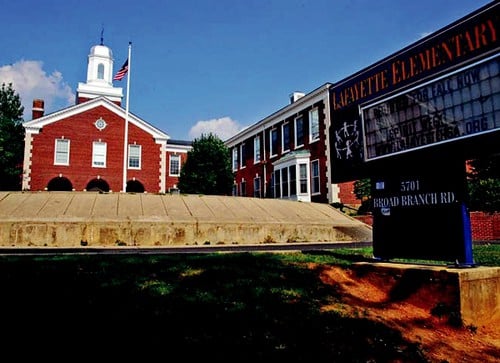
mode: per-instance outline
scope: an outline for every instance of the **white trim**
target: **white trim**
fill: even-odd
[[[56,138],[54,141],[54,165],[64,166],[68,166],[70,163],[70,140],[63,137],[61,138]],[[62,141],[66,142],[67,147],[66,154],[66,158],[65,162],[57,162],[57,152],[58,148],[57,147],[60,141]]]
[[[181,162],[182,160],[181,155],[175,154],[169,154],[169,176],[178,177],[180,176],[181,166]],[[170,171],[172,171],[172,161],[173,157],[179,158],[178,159],[178,173],[176,174],[174,174]]]
[[[304,134],[304,116],[301,114],[294,118],[294,122],[293,120],[294,126],[294,149],[296,149],[300,148],[304,146],[304,140],[303,142]],[[297,122],[300,118],[302,121],[302,137],[301,144],[298,144],[297,131]]]
[[[263,128],[267,129],[297,114],[298,110],[304,110],[320,101],[327,102],[329,98],[329,89],[332,84],[330,83],[326,83],[292,103],[286,106],[265,118],[248,127],[225,141],[226,146],[231,147],[248,138],[258,133]]]
[[[128,153],[127,168],[131,170],[140,170],[142,166],[142,146],[137,144],[129,144],[128,147]],[[131,167],[130,165],[131,155],[131,147],[138,148],[139,150],[139,156],[138,154],[139,162],[139,166],[135,167]]]
[[[28,133],[38,134],[43,127],[50,124],[63,120],[69,117],[83,113],[101,106],[104,107],[121,118],[125,119],[126,110],[112,102],[103,96],[66,108],[45,116],[24,123],[23,125]],[[127,121],[151,135],[155,140],[159,144],[171,138],[170,136],[150,124],[144,120],[130,113]]]
[[[286,153],[290,151],[290,123],[287,121],[286,121],[281,124],[281,142],[282,154]],[[285,145],[284,134],[285,126],[288,130],[288,136],[289,140],[288,141],[288,145],[286,145],[287,148],[285,149]]]
[[[316,142],[320,140],[320,122],[319,111],[318,107],[314,107],[314,108],[308,111],[309,127],[309,144]],[[316,112],[317,118],[317,124],[318,132],[317,137],[313,138],[312,131],[312,117],[311,117],[314,112]]]
[[[92,161],[91,166],[94,168],[106,168],[107,152],[107,143],[102,141],[93,141],[92,146]],[[96,152],[102,150],[99,150],[99,146],[103,146],[103,159],[104,157],[103,165],[96,164],[96,162],[101,162],[98,160],[96,160],[96,156],[100,156],[102,154],[97,154]]]

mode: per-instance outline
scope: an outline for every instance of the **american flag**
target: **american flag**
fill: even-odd
[[[120,69],[115,75],[113,79],[118,81],[122,80],[125,75],[127,74],[128,70],[128,58]]]

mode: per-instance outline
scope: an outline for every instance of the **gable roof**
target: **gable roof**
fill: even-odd
[[[39,118],[23,123],[26,132],[37,134],[45,126],[72,116],[82,113],[100,106],[102,106],[125,120],[126,114],[126,110],[111,101],[103,96],[95,98],[69,107],[68,107]],[[128,122],[138,127],[151,135],[157,142],[162,141],[167,141],[170,137],[170,136],[147,122],[144,120],[129,112],[128,115]]]

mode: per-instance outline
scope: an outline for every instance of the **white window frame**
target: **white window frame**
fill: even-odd
[[[68,139],[61,138],[59,139],[55,139],[54,158],[54,165],[69,165],[70,147],[70,140]],[[63,145],[64,144],[66,145],[65,150],[60,150],[59,145]],[[58,161],[60,156],[64,156],[65,157],[60,159],[64,159],[64,161]]]
[[[270,145],[270,157],[273,157],[278,155],[278,150],[274,150],[273,145],[273,135],[275,132],[276,136],[276,149],[279,149],[278,140],[278,129],[276,128],[274,128],[270,130],[270,139],[269,137]]]
[[[181,168],[181,155],[177,154],[170,154],[169,157],[169,176],[180,176]],[[176,173],[174,172],[173,174],[172,169],[172,163],[174,159],[177,159],[178,165],[178,172]]]
[[[304,136],[304,117],[301,115],[294,119],[294,141],[295,149],[299,148],[304,146],[303,140]],[[298,120],[302,120],[302,137],[300,141],[301,142],[299,145],[298,141],[299,143],[297,132],[297,126]]]
[[[257,175],[254,179],[254,186],[253,184],[254,189],[253,193],[254,197],[259,198],[261,198],[261,177]]]
[[[241,145],[240,143],[239,154],[240,158],[240,169],[244,169],[246,166],[246,145],[244,141]]]
[[[254,164],[256,164],[260,162],[261,160],[261,149],[260,136],[258,135],[254,137]]]
[[[93,143],[92,158],[92,167],[101,168],[106,168],[107,150],[107,144],[106,142],[98,141],[94,141]]]
[[[319,116],[319,112],[318,108],[315,108],[309,111],[309,141],[310,143],[318,141],[320,138],[320,129]]]
[[[320,174],[320,166],[319,159],[317,159],[311,161],[311,172],[310,170],[311,176],[311,195],[317,195],[321,194]],[[314,174],[314,167],[315,163],[317,166],[317,175]],[[317,185],[318,189],[316,192],[315,187],[315,180],[317,180]]]
[[[232,170],[237,172],[239,163],[238,158],[238,148],[236,147],[235,146],[232,150]]]
[[[286,153],[286,152],[290,151],[290,131],[289,122],[286,122],[281,125],[281,137],[282,153]],[[288,139],[288,144],[285,143],[285,129],[289,130],[288,131],[288,135],[289,141]]]
[[[128,169],[138,170],[141,169],[142,163],[142,149],[141,145],[133,144],[129,144],[128,157]],[[133,157],[137,158],[138,160],[138,166],[131,166],[131,162]],[[138,155],[133,155],[132,149],[133,150],[138,150]]]
[[[246,197],[246,192],[247,194],[246,187],[246,180],[243,178],[240,183],[240,185],[239,192],[241,197]]]

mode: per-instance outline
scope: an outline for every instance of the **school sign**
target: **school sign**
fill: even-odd
[[[500,85],[499,22],[500,3],[493,2],[459,20],[346,79],[332,85],[330,95],[332,125],[330,131],[332,181],[340,182],[369,177],[372,181],[372,192],[374,212],[374,254],[380,258],[407,257],[453,260],[471,263],[470,236],[465,200],[465,160],[500,152]]]

